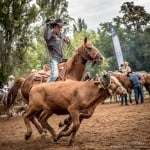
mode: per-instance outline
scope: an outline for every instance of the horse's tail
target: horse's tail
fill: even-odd
[[[14,82],[14,84],[9,90],[7,97],[7,103],[6,104],[7,108],[11,108],[10,107],[14,102],[17,96],[18,91],[21,87],[21,86],[25,79],[23,78],[16,78]]]

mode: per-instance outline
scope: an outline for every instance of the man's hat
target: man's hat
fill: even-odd
[[[62,27],[63,26],[67,25],[67,23],[65,21],[64,23],[62,19],[57,19],[49,24],[53,27],[55,27],[57,25]]]
[[[129,63],[126,61],[123,63],[128,65]]]

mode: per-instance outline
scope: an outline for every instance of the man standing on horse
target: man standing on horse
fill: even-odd
[[[62,62],[63,61],[64,53],[64,42],[69,43],[70,41],[69,39],[62,34],[62,29],[64,25],[66,25],[67,24],[60,19],[56,19],[56,20],[52,22],[48,22],[51,20],[47,20],[46,23],[47,23],[46,26],[44,34],[44,38],[47,44],[48,49],[50,56],[50,65],[51,73],[50,77],[47,82],[51,82],[55,81],[58,77],[59,73],[58,68],[58,63]]]

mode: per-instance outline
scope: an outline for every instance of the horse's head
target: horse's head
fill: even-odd
[[[104,88],[108,89],[109,93],[112,95],[117,94],[115,95],[121,94],[125,94],[128,92],[126,90],[118,80],[116,77],[109,74],[104,74],[102,79],[101,80],[103,84]]]
[[[84,40],[84,43],[78,50],[79,55],[84,59],[88,61],[90,61],[94,64],[92,65],[96,64],[99,65],[103,63],[104,59],[103,55],[99,52],[97,48],[89,41],[88,41],[86,37]]]

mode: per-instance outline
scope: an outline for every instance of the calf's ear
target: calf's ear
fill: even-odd
[[[99,88],[103,87],[102,83],[99,81],[94,81],[94,84]]]

